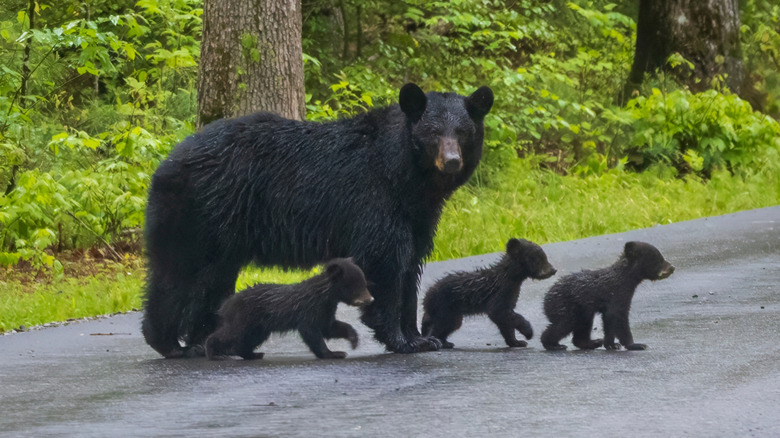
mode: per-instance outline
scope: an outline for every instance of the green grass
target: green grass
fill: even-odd
[[[732,176],[725,172],[717,172],[709,182],[694,178],[675,179],[664,168],[637,174],[615,169],[600,175],[581,176],[565,176],[537,169],[529,160],[516,160],[491,178],[490,186],[469,185],[456,192],[446,207],[438,228],[432,260],[444,260],[478,254],[502,251],[509,237],[520,237],[543,244],[635,229],[780,204],[780,177],[777,172],[754,173],[743,177]]]
[[[542,244],[634,229],[780,204],[780,172],[754,173],[739,177],[721,171],[708,181],[691,178],[675,179],[662,169],[638,174],[614,169],[600,175],[580,176],[563,176],[539,169],[529,160],[515,160],[500,171],[491,173],[488,184],[472,184],[460,189],[448,203],[439,226],[432,260],[442,260],[503,250],[508,237],[522,237]],[[33,280],[31,274],[10,271],[0,272],[0,331],[51,322],[141,308],[144,270],[138,259],[130,263],[101,265],[96,273],[73,275],[60,280]],[[258,282],[292,283],[312,275],[319,270],[305,272],[270,269],[246,268],[237,281],[237,290]],[[95,261],[83,260],[73,264],[95,264]]]
[[[53,280],[29,282],[19,278],[0,280],[0,332],[18,328],[21,324],[27,327],[55,321],[65,321],[71,319],[126,311],[141,308],[141,297],[140,292],[143,282],[143,271],[136,267],[134,271],[123,272],[121,265],[111,274],[103,274],[86,278],[65,278],[59,281]]]
[[[139,262],[114,263],[82,259],[68,264],[92,265],[89,270],[99,270],[96,275],[82,272],[59,280],[51,278],[33,279],[31,273],[12,273],[0,274],[0,332],[16,329],[21,326],[30,327],[46,323],[128,311],[141,308],[142,302],[145,271]],[[237,291],[258,282],[291,283],[299,281],[319,272],[318,268],[308,271],[286,271],[276,268],[261,269],[256,267],[248,267],[242,271],[237,282]]]

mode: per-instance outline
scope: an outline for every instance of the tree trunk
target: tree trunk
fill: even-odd
[[[700,91],[709,87],[711,79],[717,75],[727,74],[726,83],[733,92],[739,93],[743,77],[743,71],[739,41],[740,22],[738,12],[738,0],[640,0],[635,55],[626,90],[626,99],[641,84],[645,73],[652,73],[660,68],[672,72],[678,76],[680,80],[694,91]],[[668,57],[677,52],[694,65],[692,71],[686,66],[671,68],[667,63]]]
[[[269,111],[288,118],[302,120],[305,116],[305,105],[302,51],[302,27],[301,0],[205,0],[201,52],[201,60],[198,81],[198,127],[217,119],[240,116],[257,111]]]
[[[26,107],[27,103],[25,98],[28,92],[28,82],[31,74],[31,70],[29,66],[31,50],[31,47],[33,39],[32,37],[28,37],[25,43],[23,55],[22,70],[22,74],[20,88],[20,95],[22,99],[19,106]],[[29,0],[27,14],[29,21],[29,30],[32,31],[35,27],[35,0]]]

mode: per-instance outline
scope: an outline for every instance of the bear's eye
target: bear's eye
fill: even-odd
[[[458,137],[464,138],[468,137],[473,134],[474,130],[474,126],[469,126],[465,127],[461,126],[457,128],[456,128],[455,132]]]

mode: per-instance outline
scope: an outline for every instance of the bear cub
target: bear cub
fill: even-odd
[[[619,349],[621,345],[630,350],[645,350],[647,345],[635,343],[629,325],[629,314],[631,302],[636,288],[644,279],[659,280],[669,277],[674,271],[674,267],[666,261],[657,248],[648,243],[632,241],[625,244],[623,253],[613,265],[599,270],[586,270],[563,277],[553,285],[544,297],[544,311],[550,323],[540,338],[546,350],[565,350],[566,346],[560,345],[559,341],[573,332],[572,344],[581,349],[594,349],[602,346],[611,350]],[[595,313],[601,313],[603,323],[604,339],[590,340]],[[614,343],[616,336],[620,344]]]
[[[540,246],[530,241],[512,238],[506,243],[506,254],[494,265],[471,272],[459,272],[451,274],[437,281],[427,292],[423,302],[424,312],[422,323],[422,332],[424,336],[434,336],[442,342],[442,348],[453,348],[453,344],[447,341],[448,336],[461,327],[464,315],[486,314],[498,327],[507,345],[511,347],[526,347],[528,342],[516,340],[515,329],[529,339],[534,335],[531,324],[521,315],[514,311],[522,282],[527,278],[545,279],[555,274],[556,270],[550,265],[544,252]]]
[[[329,350],[324,339],[341,338],[349,341],[353,349],[357,348],[358,336],[352,325],[335,319],[338,302],[360,307],[368,305],[374,300],[367,289],[366,280],[362,271],[351,259],[334,259],[327,263],[324,272],[300,283],[288,285],[270,284],[257,284],[227,299],[219,309],[220,322],[216,331],[208,337],[205,343],[206,356],[210,359],[233,355],[248,359],[261,359],[264,353],[254,353],[255,348],[262,344],[272,332],[299,331],[305,343],[318,358],[340,359],[346,357],[346,352]]]

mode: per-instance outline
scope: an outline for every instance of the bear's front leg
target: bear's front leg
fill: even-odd
[[[321,359],[344,359],[347,355],[345,352],[339,351],[331,351],[326,345],[323,334],[319,329],[306,328],[300,331],[302,338],[315,356]]]
[[[349,341],[353,350],[358,347],[358,335],[354,328],[348,323],[334,319],[331,323],[325,337],[328,339],[338,338],[345,339]]]
[[[417,313],[418,303],[417,290],[419,274],[418,276],[419,269],[407,272],[405,276],[402,288],[401,329],[406,345],[405,349],[412,353],[418,352],[436,351],[442,349],[442,342],[437,338],[433,336],[422,336],[417,327]]]
[[[392,271],[385,268],[378,269],[374,266],[384,266],[380,263],[366,263],[367,278],[372,284],[370,290],[375,299],[373,303],[363,309],[361,320],[364,324],[373,330],[375,339],[384,345],[387,350],[397,353],[407,354],[411,353],[436,350],[441,347],[441,343],[435,338],[421,336],[416,326],[417,303],[416,298],[416,277],[408,274],[404,277],[414,281],[409,281],[406,290],[401,280],[393,281],[398,276]]]
[[[515,312],[512,312],[512,318],[515,329],[521,333],[526,339],[531,339],[533,336],[533,329],[529,321],[528,321],[521,315]]]
[[[648,345],[635,343],[630,328],[627,312],[617,311],[607,312],[603,315],[603,320],[605,336],[605,347],[611,350],[615,350],[619,349],[621,345],[630,350],[646,350]],[[615,336],[619,340],[620,344],[614,342]]]
[[[517,340],[515,335],[516,321],[514,317],[515,313],[511,311],[509,312],[505,312],[494,314],[488,314],[489,318],[494,322],[499,329],[506,343],[510,347],[525,347],[528,345],[526,341]]]

